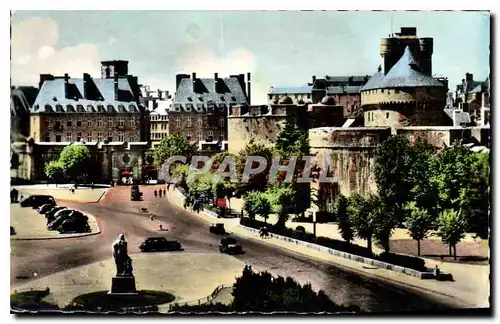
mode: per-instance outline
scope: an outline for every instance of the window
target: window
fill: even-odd
[[[108,132],[107,136],[108,142],[112,142],[113,140],[113,134],[112,132]]]
[[[49,132],[45,132],[44,137],[44,141],[46,142],[50,142],[50,134]]]
[[[310,99],[311,98],[311,94],[309,92],[307,95],[307,99]]]
[[[88,132],[86,137],[87,141],[88,142],[92,142],[92,133]]]
[[[167,125],[166,124],[162,124],[161,127],[162,130],[166,130],[167,129]]]
[[[225,132],[223,131],[220,132],[219,140],[220,142],[224,141]]]
[[[119,118],[119,122],[118,125],[120,126],[124,126],[124,118]]]
[[[83,133],[79,132],[77,134],[77,142],[80,142],[82,138],[82,134]]]
[[[62,134],[61,133],[57,133],[56,136],[56,142],[61,142]]]
[[[66,141],[68,142],[72,142],[72,133],[67,133],[66,136]]]
[[[50,127],[50,120],[48,119],[45,120],[45,125],[46,127]]]
[[[82,125],[82,119],[80,118],[78,118],[77,123],[77,127],[81,127]]]
[[[61,122],[59,118],[57,118],[55,122],[55,127],[56,129],[60,129],[61,127]]]
[[[128,140],[129,142],[133,142],[135,141],[135,137],[134,133],[129,133],[129,137]]]
[[[209,137],[213,137],[214,132],[212,131],[208,131],[208,135]]]
[[[192,135],[192,133],[191,132],[187,132],[186,135],[186,139],[189,140],[191,139]]]
[[[124,142],[124,134],[123,132],[119,132],[118,137],[118,141],[120,142]]]
[[[399,93],[399,89],[395,89],[395,93]]]
[[[92,127],[92,119],[90,118],[88,118],[87,123],[87,127]]]
[[[202,139],[202,132],[198,132],[197,138],[198,136],[198,141],[201,141]]]
[[[181,125],[180,118],[176,118],[175,121],[177,129],[178,128],[180,128],[180,123]]]
[[[97,125],[98,127],[102,127],[103,123],[103,118],[99,117],[97,120]]]
[[[224,127],[225,122],[224,119],[225,118],[220,118],[219,121],[219,127]]]
[[[108,119],[108,127],[113,127],[113,119],[114,118],[110,117]]]
[[[97,135],[97,141],[102,142],[103,138],[103,134],[102,132],[98,132]]]
[[[186,123],[186,127],[190,128],[191,126],[192,128],[192,120],[189,116],[189,118],[187,118]]]
[[[135,119],[133,116],[130,120],[130,126],[133,127],[135,126]]]
[[[199,117],[197,120],[197,125],[198,127],[202,127],[203,123],[203,118]]]
[[[386,119],[390,118],[389,117],[389,112],[387,112],[386,115]]]
[[[70,120],[67,120],[67,126],[70,127],[72,126],[72,119],[68,119]]]

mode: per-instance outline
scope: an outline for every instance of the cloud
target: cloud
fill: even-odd
[[[100,76],[100,67],[94,63],[98,62],[99,48],[93,44],[79,44],[74,46],[58,49],[59,33],[59,28],[57,22],[51,19],[43,18],[31,18],[22,21],[12,26],[11,51],[11,76],[13,85],[37,85],[40,74],[47,73],[55,75],[62,75],[67,72],[70,76],[80,76],[84,73],[88,73],[94,76]]]

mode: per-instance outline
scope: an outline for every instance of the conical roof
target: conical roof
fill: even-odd
[[[445,87],[442,83],[423,73],[416,61],[408,45],[405,49],[404,53],[397,63],[393,66],[384,77],[381,72],[376,73],[362,89],[362,91],[375,89],[392,88],[400,88],[431,87]]]

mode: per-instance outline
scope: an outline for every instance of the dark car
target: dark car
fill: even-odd
[[[215,224],[211,224],[211,225],[209,229],[210,233],[217,234],[225,234],[226,232],[225,233],[224,223],[217,223]]]
[[[177,251],[181,250],[181,244],[177,241],[171,241],[167,240],[163,237],[150,237],[145,240],[139,247],[142,252],[159,251]]]
[[[56,217],[47,227],[50,230],[54,230],[58,228],[65,220],[71,220],[80,219],[86,222],[87,222],[88,218],[88,217],[84,215],[80,212],[79,211],[69,210],[68,214],[66,212]]]
[[[139,191],[139,186],[137,185],[132,185],[131,190],[131,201],[140,201],[142,196],[143,196],[143,193]]]
[[[237,240],[231,237],[224,237],[220,242],[219,247],[219,251],[222,253],[233,254],[237,254],[242,253],[242,248],[240,244],[238,244]]]
[[[67,209],[67,207],[61,206],[54,206],[51,210],[45,213],[45,216],[47,220],[47,223],[49,223],[55,219],[55,217],[54,215],[59,211],[65,209]]]
[[[65,219],[57,228],[57,230],[61,233],[72,233],[70,232],[79,233],[83,233],[88,232],[90,231],[90,227],[87,220],[83,218],[77,218],[73,219]]]
[[[45,204],[50,204],[50,203],[54,205],[56,204],[55,200],[52,196],[48,195],[31,195],[22,201],[21,200],[20,206],[23,207],[30,207],[37,208]]]
[[[40,206],[38,210],[39,214],[44,214],[51,210],[55,205],[51,204],[45,204],[41,206]]]

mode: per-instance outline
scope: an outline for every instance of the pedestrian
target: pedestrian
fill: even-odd
[[[154,220],[154,216],[155,215],[151,214],[150,219],[152,222]]]
[[[92,182],[91,184],[91,188],[93,191],[94,187],[94,182]]]
[[[170,183],[168,183],[167,186],[167,190],[170,191]]]
[[[163,189],[163,194],[165,198],[166,196],[166,191],[167,190]]]
[[[163,190],[159,189],[159,196],[161,199],[162,195],[162,191]]]
[[[154,193],[155,198],[156,198],[158,194],[156,189],[155,188]]]
[[[160,231],[163,231],[163,228],[161,223],[159,226]]]

